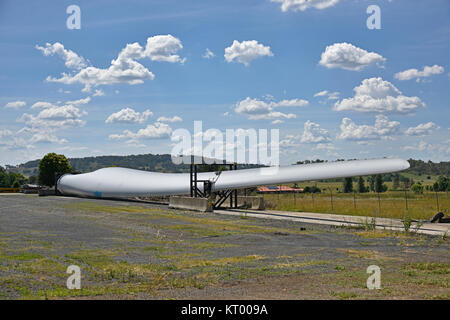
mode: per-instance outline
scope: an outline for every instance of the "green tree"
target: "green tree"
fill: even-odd
[[[424,187],[420,184],[422,183],[418,182],[414,184],[411,187],[411,189],[414,193],[419,194],[423,193]]]
[[[359,193],[363,193],[367,192],[367,189],[365,185],[364,179],[363,177],[359,177],[358,182],[358,191]]]
[[[349,193],[353,191],[353,181],[351,177],[347,178],[345,178],[343,184],[343,192],[345,193]]]
[[[16,179],[11,186],[13,188],[20,188],[20,182]]]
[[[368,179],[369,187],[370,191],[375,191],[375,184],[376,176],[369,176]]]
[[[447,191],[449,188],[449,181],[450,179],[446,177],[441,175],[442,176],[439,176],[437,181],[438,187],[438,191]]]
[[[378,193],[387,191],[387,186],[384,184],[383,183],[382,176],[380,175],[376,175],[375,180],[375,192],[377,192]]]
[[[435,182],[432,187],[432,190],[435,191],[439,191],[439,186],[438,182]]]
[[[52,186],[55,184],[55,173],[68,173],[72,172],[72,169],[70,163],[64,155],[58,155],[54,153],[49,153],[43,157],[40,161],[38,167],[39,171],[38,176],[38,180],[41,185]]]

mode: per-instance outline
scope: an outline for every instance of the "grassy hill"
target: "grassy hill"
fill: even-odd
[[[185,164],[176,165],[172,162],[171,155],[167,154],[142,154],[140,155],[116,156],[103,156],[79,158],[68,158],[69,161],[74,170],[82,173],[89,172],[102,168],[115,166],[149,171],[174,173],[179,172],[189,172],[190,166]],[[39,159],[21,164],[17,166],[5,166],[8,172],[20,173],[27,177],[37,175],[38,169]],[[238,168],[246,168],[257,167],[256,165],[238,165]],[[214,167],[210,170],[216,170]]]
[[[167,154],[141,154],[139,155],[115,156],[103,156],[79,158],[69,158],[69,161],[75,171],[83,172],[90,172],[101,168],[114,166],[130,168],[149,171],[164,172],[189,172],[189,165],[175,165],[171,159],[171,155]],[[418,181],[431,182],[436,180],[439,175],[450,176],[450,161],[435,163],[430,161],[426,162],[421,160],[409,159],[411,167],[407,170],[401,172],[401,176]],[[6,166],[8,172],[20,173],[27,177],[37,175],[37,168],[40,160],[38,159],[16,166]],[[392,175],[389,174],[384,176],[386,182],[391,181]],[[257,167],[255,165],[239,165],[239,168]]]

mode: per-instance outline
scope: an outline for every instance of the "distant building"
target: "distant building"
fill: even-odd
[[[302,192],[305,190],[302,188],[294,188],[286,186],[264,186],[262,187],[258,187],[257,190],[258,193],[297,193]]]

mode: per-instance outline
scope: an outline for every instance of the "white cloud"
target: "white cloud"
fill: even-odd
[[[180,40],[170,35],[160,35],[147,38],[147,43],[145,51],[139,43],[127,44],[125,48],[121,50],[117,58],[112,60],[111,64],[108,68],[104,69],[91,66],[80,68],[81,69],[78,73],[72,74],[63,73],[61,78],[46,77],[46,81],[68,84],[82,83],[85,86],[82,92],[89,92],[93,86],[106,85],[110,85],[122,83],[133,85],[142,83],[148,79],[152,80],[155,78],[154,74],[136,60],[147,58],[153,61],[179,62],[184,64],[185,59],[173,54],[183,47]],[[41,50],[41,47],[36,47]]]
[[[46,131],[41,131],[36,133],[29,139],[30,144],[31,143],[52,143],[63,144],[68,142],[65,138],[60,139],[54,134],[50,132]]]
[[[100,89],[96,89],[93,95],[94,96],[103,96],[105,95],[104,91]]]
[[[419,72],[419,70],[414,68],[399,72],[394,75],[395,78],[399,80],[410,80],[416,78],[419,82],[421,77],[430,77],[431,75],[443,73],[445,69],[441,66],[435,65],[432,66],[424,66],[423,70]]]
[[[299,99],[292,99],[290,100],[283,100],[278,102],[272,103],[272,106],[275,107],[301,107],[309,105],[309,103],[307,100]]]
[[[294,11],[305,11],[305,10],[310,8],[323,9],[333,6],[339,2],[341,0],[271,0],[271,2],[281,3],[281,10],[284,12],[291,10]]]
[[[37,116],[31,114],[25,113],[16,121],[24,122],[33,128],[61,128],[68,127],[83,126],[86,122],[80,119],[88,113],[86,111],[80,110],[77,106],[67,104],[61,106],[52,104],[48,102],[38,102],[32,105],[32,109],[39,108],[44,109],[39,112]]]
[[[417,136],[428,135],[432,133],[435,130],[441,128],[434,123],[432,122],[428,122],[426,123],[422,123],[415,127],[411,127],[406,130],[405,133],[407,135]]]
[[[315,95],[314,93],[314,97],[322,97],[327,96],[328,98],[328,100],[335,100],[339,99],[340,92],[329,92],[326,90],[318,92]]]
[[[338,100],[339,98],[340,93],[336,91],[336,92],[329,93],[328,96],[328,100]]]
[[[297,99],[287,100],[283,100],[279,102],[267,102],[260,100],[247,97],[247,98],[238,102],[235,106],[235,112],[241,114],[247,115],[250,120],[260,120],[264,119],[268,120],[285,119],[289,119],[296,118],[296,115],[291,113],[287,114],[274,110],[274,108],[279,107],[284,107],[303,106],[308,104],[307,100]]]
[[[159,35],[147,38],[147,44],[145,50],[144,55],[148,57],[153,61],[162,61],[174,63],[178,62],[183,64],[186,60],[186,58],[180,58],[180,56],[172,54],[182,49],[183,47],[180,40],[172,35],[168,34],[169,35]]]
[[[282,120],[281,120],[278,119],[271,122],[273,124],[280,124],[285,122]]]
[[[147,125],[147,127],[139,130],[135,133],[128,130],[124,130],[122,134],[111,134],[108,138],[117,140],[128,139],[127,143],[137,143],[138,140],[145,139],[154,139],[167,138],[171,136],[172,130],[167,124],[157,122],[152,125]]]
[[[279,143],[280,147],[288,148],[291,147],[298,147],[302,145],[299,143],[300,137],[301,136],[297,135],[287,134],[283,139],[281,139]]]
[[[208,48],[206,48],[206,50],[204,54],[203,53],[202,57],[208,59],[215,57],[215,54]]]
[[[450,148],[449,141],[444,142],[443,144],[435,145],[426,142],[422,140],[417,145],[411,146],[406,146],[402,148],[403,150],[408,151],[420,151],[418,152],[427,151],[427,154],[428,153],[432,152],[441,156],[445,154],[446,155],[450,154]]]
[[[366,67],[371,65],[375,63],[383,63],[386,59],[380,55],[376,53],[367,51],[357,47],[349,43],[337,43],[326,47],[325,51],[322,53],[320,62],[318,63],[328,68],[339,68],[347,70],[355,71],[359,71]]]
[[[256,99],[253,99],[249,97],[247,97],[247,98],[237,103],[236,106],[235,110],[237,113],[241,113],[246,114],[251,116],[253,115],[257,115],[266,114],[272,111],[272,108],[269,103]]]
[[[144,80],[148,79],[153,80],[155,76],[152,72],[136,61],[134,59],[142,58],[142,47],[137,43],[129,44],[121,51],[116,59],[111,61],[110,67],[106,69],[97,68],[92,66],[84,68],[74,75],[63,73],[61,78],[53,78],[49,76],[46,80],[50,82],[55,82],[67,84],[71,84],[80,83],[85,85],[83,91],[90,91],[92,86],[105,85],[109,85],[121,83],[126,83],[131,85],[143,83]]]
[[[375,123],[373,126],[365,125],[358,125],[353,122],[350,118],[343,118],[340,127],[341,132],[338,136],[338,139],[347,140],[368,140],[389,139],[398,132],[400,124],[398,121],[390,121],[386,116],[382,115],[377,115]]]
[[[420,141],[418,145],[414,146],[406,146],[401,149],[408,151],[406,150],[414,150],[419,151],[432,150],[433,148],[434,147],[430,144],[422,140],[423,141]]]
[[[84,58],[79,56],[74,52],[70,50],[65,49],[61,43],[57,42],[53,44],[46,43],[45,47],[40,46],[36,45],[36,49],[42,51],[45,56],[53,55],[56,54],[62,58],[65,62],[66,67],[70,69],[81,69],[87,66],[87,62]]]
[[[42,108],[50,108],[57,107],[57,106],[49,102],[41,101],[39,101],[35,103],[31,106],[31,109]]]
[[[240,42],[235,39],[230,47],[225,48],[225,52],[224,56],[227,62],[237,62],[242,63],[246,66],[248,66],[252,60],[265,56],[273,56],[269,46],[265,46],[259,43],[255,40],[248,41],[244,41]]]
[[[12,131],[5,129],[0,129],[0,139],[7,137],[12,136],[13,132],[12,134]]]
[[[75,106],[86,104],[90,102],[91,101],[91,97],[87,96],[89,97],[85,97],[87,98],[71,101],[67,101],[66,104],[71,105],[77,105]]]
[[[329,137],[328,131],[324,129],[320,128],[320,125],[310,121],[311,120],[307,120],[304,124],[304,131],[301,137],[301,142],[304,143],[313,143],[326,142],[330,140]]]
[[[157,120],[157,122],[171,122],[169,123],[181,122],[182,120],[182,118],[178,116],[174,116],[170,118],[171,117],[166,117],[162,116],[164,117],[159,117]]]
[[[105,121],[107,123],[143,123],[149,118],[147,117],[153,116],[153,113],[149,110],[148,109],[141,113],[127,107],[117,112],[110,115]]]
[[[66,90],[61,89],[63,88],[59,88],[58,91],[60,93],[70,94],[71,92],[72,91]]]
[[[26,102],[24,101],[15,101],[13,102],[9,102],[3,107],[6,108],[11,108],[18,109],[26,106]]]
[[[403,95],[393,84],[378,77],[363,80],[361,85],[354,88],[355,93],[354,97],[350,98],[344,99],[335,103],[334,110],[339,111],[377,112],[384,113],[412,113],[418,108],[426,106],[418,97],[408,97]]]
[[[328,94],[328,91],[326,90],[322,90],[324,91],[316,92],[318,93],[314,94],[314,97],[319,97],[324,96]]]

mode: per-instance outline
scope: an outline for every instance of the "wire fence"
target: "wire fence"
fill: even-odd
[[[448,192],[429,192],[421,194],[417,194],[410,191],[392,191],[381,193],[337,193],[329,189],[328,192],[314,193],[289,193],[263,194],[267,209],[327,213],[382,217],[391,218],[402,218],[406,216],[416,219],[428,219],[441,210],[446,214],[450,203]]]

